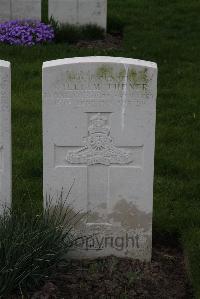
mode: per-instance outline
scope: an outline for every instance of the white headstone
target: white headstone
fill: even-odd
[[[75,25],[79,25],[94,24],[106,29],[107,21],[107,0],[49,0],[49,18],[53,17],[57,21],[61,23],[67,23]]]
[[[26,19],[37,20],[41,20],[41,0],[0,0],[0,22],[8,21],[11,20]]]
[[[10,0],[0,0],[0,23],[10,20],[11,14],[11,4]]]
[[[91,258],[113,254],[119,256],[125,256],[150,261],[151,253],[153,190],[155,130],[157,80],[157,67],[155,63],[125,58],[101,57],[84,57],[45,62],[43,66],[43,116],[44,176],[44,196],[52,194],[56,200],[62,189],[67,192],[74,180],[71,197],[74,210],[88,213],[81,233],[85,236],[80,244],[75,244],[77,248],[71,254],[80,258],[85,257]]]
[[[1,214],[5,207],[9,208],[11,204],[11,76],[10,63],[5,61],[0,60],[0,212]]]
[[[26,19],[37,20],[41,20],[41,0],[12,0],[12,19]]]

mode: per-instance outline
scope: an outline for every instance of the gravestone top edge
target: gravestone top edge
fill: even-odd
[[[109,63],[124,64],[152,68],[156,70],[157,70],[157,64],[154,62],[147,61],[143,60],[128,58],[119,57],[101,56],[90,56],[86,57],[78,57],[70,58],[60,59],[49,61],[44,62],[43,65],[43,70],[47,68],[61,66],[70,64],[83,63]]]
[[[0,67],[10,68],[10,64],[11,66],[10,62],[2,60],[0,60]]]

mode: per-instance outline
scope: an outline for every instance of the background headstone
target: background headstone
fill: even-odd
[[[49,0],[49,19],[52,17],[57,21],[61,23],[67,23],[77,25],[94,24],[106,29],[107,21],[107,0]]]
[[[0,22],[2,22],[10,20],[11,14],[11,1],[9,0],[0,0]]]
[[[3,209],[11,206],[11,84],[10,63],[5,61],[0,60],[0,213],[2,213]]]
[[[41,20],[41,0],[12,0],[12,19],[26,19]]]
[[[74,180],[71,196],[74,210],[88,213],[85,225],[81,224],[80,234],[85,236],[79,244],[75,244],[76,250],[72,252],[73,256],[92,258],[111,254],[136,258],[143,260],[150,260],[151,254],[153,191],[155,130],[157,81],[157,67],[155,63],[130,59],[106,57],[83,57],[46,62],[43,66],[43,103],[44,189],[44,196],[52,195],[55,201],[59,196],[62,189],[67,192]]]
[[[41,0],[0,0],[0,22],[2,22],[12,20],[24,19],[41,20]]]

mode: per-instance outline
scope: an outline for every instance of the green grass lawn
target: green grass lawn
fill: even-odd
[[[197,298],[200,298],[200,171],[200,60],[200,0],[194,0],[108,0],[109,27],[117,28],[119,24],[124,24],[123,50],[78,49],[65,43],[27,48],[0,45],[0,59],[9,60],[12,64],[12,120],[13,142],[13,205],[30,209],[30,201],[34,207],[39,208],[42,204],[42,125],[41,72],[42,62],[53,59],[79,56],[102,55],[130,57],[158,62],[159,71],[157,113],[154,203],[154,236],[161,235],[167,241],[171,235],[179,238],[183,246],[188,263],[188,272],[191,277],[196,293]]]

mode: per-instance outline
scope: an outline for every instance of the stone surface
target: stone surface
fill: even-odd
[[[41,0],[12,0],[12,19],[32,19],[41,20]]]
[[[11,1],[9,0],[0,0],[0,22],[4,22],[5,21],[10,20],[11,16]]]
[[[1,214],[5,207],[10,207],[11,203],[11,80],[10,67],[10,63],[0,60],[0,212]]]
[[[26,19],[41,20],[41,0],[0,0],[0,22],[9,21],[7,20]]]
[[[155,126],[156,111],[157,69],[156,64],[144,61],[123,58],[101,57],[83,57],[46,62],[43,66],[43,135],[44,157],[44,196],[51,195],[56,201],[62,190],[66,194],[70,187],[74,183],[70,198],[74,211],[80,211],[87,214],[80,223],[79,232],[82,237],[80,242],[73,245],[77,249],[71,252],[72,256],[89,258],[113,254],[119,256],[126,256],[150,261],[151,255],[153,189]]]
[[[107,24],[107,0],[49,0],[49,18],[53,17],[57,21],[61,23],[66,23],[78,25],[95,24],[105,29]]]

